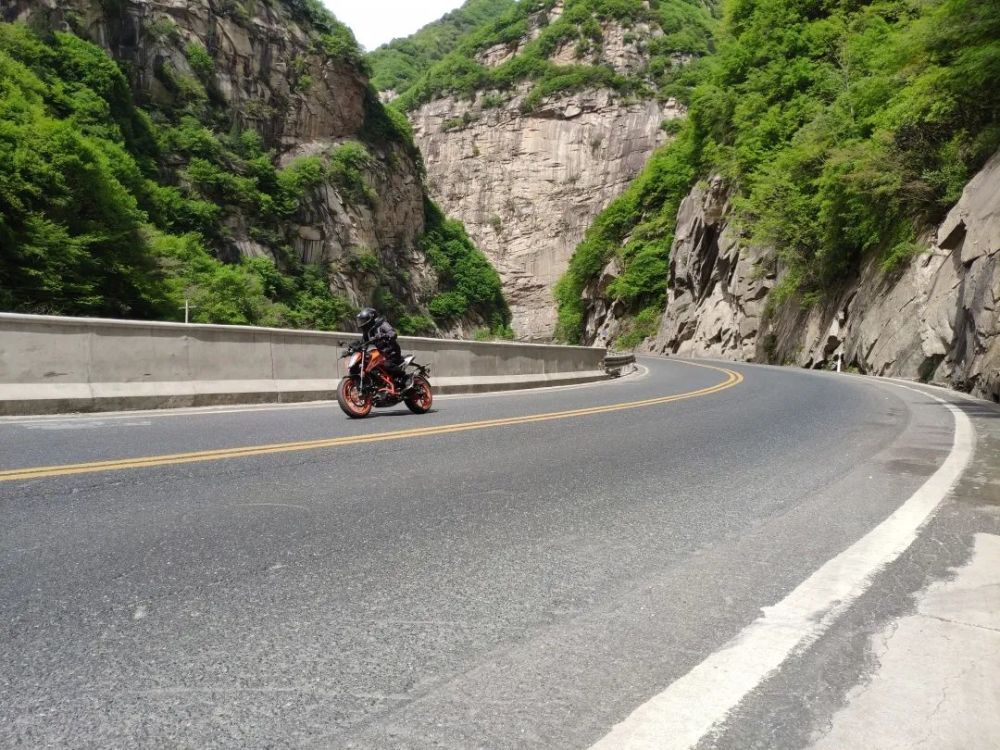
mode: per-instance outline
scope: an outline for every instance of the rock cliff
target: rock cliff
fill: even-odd
[[[794,364],[806,367],[832,367],[840,356],[845,367],[872,374],[912,378],[943,384],[1000,402],[1000,152],[967,185],[961,198],[938,228],[924,239],[928,249],[895,272],[886,273],[874,259],[866,263],[858,277],[848,282],[825,303],[806,308],[793,303],[769,309],[766,298],[778,278],[771,252],[747,245],[733,224],[728,191],[720,179],[694,189],[680,207],[676,236],[671,251],[668,299],[660,330],[644,347],[658,353]],[[603,315],[594,330],[614,327],[613,316]]]
[[[198,118],[218,134],[256,130],[277,166],[285,166],[301,157],[329,158],[335,148],[347,142],[363,144],[366,157],[359,165],[360,184],[349,190],[332,178],[309,190],[294,215],[271,233],[260,231],[240,205],[222,206],[223,236],[214,251],[231,262],[243,257],[268,256],[281,263],[282,248],[290,248],[298,260],[328,267],[331,290],[356,306],[371,303],[379,290],[409,311],[422,311],[440,289],[439,277],[418,242],[425,229],[425,192],[420,155],[379,103],[366,78],[354,43],[344,27],[323,28],[333,20],[308,2],[265,0],[245,4],[216,0],[18,0],[4,4],[4,21],[28,21],[36,27],[71,30],[106,49],[128,74],[137,103],[154,112],[179,112],[179,97],[208,97]],[[453,334],[470,333],[484,323],[481,313],[474,311],[441,327]],[[179,158],[169,179],[182,182],[186,159]],[[193,57],[192,50],[208,54],[201,62]]]
[[[411,114],[416,138],[426,161],[430,191],[448,212],[462,219],[478,247],[482,248],[499,271],[511,309],[515,334],[522,339],[551,339],[556,320],[552,289],[592,220],[613,198],[620,194],[642,168],[650,154],[666,137],[660,123],[683,113],[679,106],[651,101],[627,103],[606,90],[590,90],[547,100],[527,115],[520,110],[523,92],[499,108],[484,108],[485,94],[481,94],[472,103],[449,97],[432,101]]]
[[[449,212],[465,222],[473,239],[486,253],[500,273],[511,310],[515,335],[520,339],[549,340],[555,334],[556,310],[552,292],[593,218],[627,187],[657,147],[669,139],[663,123],[684,116],[684,107],[658,92],[649,50],[659,44],[658,76],[689,63],[692,55],[677,52],[665,38],[659,14],[647,3],[623,3],[622,17],[605,16],[595,3],[534,2],[538,10],[520,19],[517,34],[502,33],[498,41],[469,48],[466,66],[478,71],[480,81],[502,80],[505,86],[480,85],[470,94],[441,92],[408,112],[425,160],[431,194]],[[529,76],[518,79],[521,69],[546,71],[548,84]],[[592,76],[593,85],[564,85],[559,81]]]

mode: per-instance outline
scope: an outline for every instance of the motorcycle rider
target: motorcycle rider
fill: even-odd
[[[397,340],[397,334],[394,328],[374,309],[370,307],[365,307],[356,316],[357,324],[362,333],[362,344],[374,344],[379,351],[385,358],[386,369],[399,384],[404,373],[402,365],[403,361],[402,352]]]

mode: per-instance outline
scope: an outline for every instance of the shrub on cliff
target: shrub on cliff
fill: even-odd
[[[664,91],[679,73],[671,57],[680,54],[702,55],[711,48],[713,21],[711,10],[714,5],[691,0],[661,0],[654,2],[639,0],[566,0],[562,14],[550,22],[546,14],[555,6],[555,0],[522,0],[494,21],[484,25],[462,38],[455,49],[443,57],[418,78],[407,78],[408,88],[401,90],[396,105],[406,111],[441,95],[471,96],[475,92],[489,90],[508,90],[527,80],[533,84],[525,105],[526,109],[534,108],[545,96],[592,87],[609,88],[624,94],[655,95],[654,89]],[[599,48],[603,38],[602,23],[614,21],[628,28],[642,22],[658,28],[664,33],[649,40],[646,52],[649,58],[648,69],[633,76],[621,76],[608,66],[585,63],[562,65],[551,62],[551,58],[563,44],[583,43],[587,50]],[[478,62],[477,55],[492,47],[505,44],[511,47],[512,57],[496,67],[489,67]]]
[[[447,220],[436,204],[428,199],[425,203],[425,217],[426,231],[419,243],[441,280],[443,291],[430,302],[429,310],[434,318],[443,323],[461,318],[471,311],[487,322],[493,330],[502,330],[509,326],[511,318],[502,290],[500,278],[483,253],[474,246],[460,221]]]
[[[372,82],[377,90],[403,92],[434,64],[455,48],[460,39],[466,34],[473,31],[507,13],[515,4],[515,0],[468,0],[461,7],[446,14],[439,20],[427,25],[415,33],[403,39],[396,39],[368,54],[368,61],[373,73]]]
[[[1000,145],[1000,5],[988,0],[932,0],[924,2],[881,0],[862,6],[850,1],[793,3],[788,0],[730,0],[716,54],[698,72],[702,80],[693,93],[688,119],[678,139],[658,153],[625,195],[596,220],[557,289],[561,336],[574,341],[582,336],[583,304],[579,295],[616,252],[625,271],[607,292],[634,315],[654,302],[661,287],[648,280],[652,252],[665,265],[677,207],[696,177],[720,172],[734,189],[740,221],[756,242],[775,248],[786,272],[778,298],[804,292],[812,300],[856,272],[865,256],[881,255],[887,268],[913,252],[915,237],[939,219],[958,198],[964,184]]]

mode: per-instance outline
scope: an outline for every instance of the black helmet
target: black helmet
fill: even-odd
[[[370,307],[363,308],[357,315],[356,319],[358,327],[363,331],[365,331],[375,323],[378,317],[378,314],[376,310]]]

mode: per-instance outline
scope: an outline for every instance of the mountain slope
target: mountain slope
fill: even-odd
[[[449,213],[459,216],[500,273],[512,311],[514,334],[523,339],[551,340],[556,326],[553,287],[592,218],[626,187],[656,147],[670,138],[672,122],[683,114],[688,85],[699,56],[711,48],[712,6],[684,0],[523,0],[501,18],[465,36],[454,50],[396,98],[394,105],[407,111],[426,162],[430,191]]]
[[[516,4],[516,0],[467,0],[461,7],[448,13],[439,20],[427,25],[408,37],[394,40],[370,53],[366,58],[372,70],[372,83],[379,92],[386,92],[388,98],[407,89],[436,63],[456,48],[464,36],[506,14]]]
[[[404,118],[382,107],[367,80],[354,37],[314,0],[260,0],[252,9],[212,0],[187,3],[78,0],[48,0],[5,5],[6,22],[0,26],[0,189],[5,199],[0,207],[0,306],[9,310],[177,319],[186,297],[195,303],[195,320],[330,328],[345,325],[355,307],[374,302],[399,318],[406,332],[471,331],[479,327],[502,329],[509,318],[496,275],[456,223],[446,221],[424,193],[421,162]]]
[[[659,94],[664,100],[684,90],[673,85],[684,72],[684,63],[710,50],[714,23],[711,14],[714,3],[693,0],[523,0],[497,20],[465,36],[451,52],[400,95],[399,106],[406,111],[445,95],[467,96],[482,90],[512,91],[525,81],[532,84],[524,105],[526,110],[551,94],[603,87],[644,99]]]
[[[727,4],[718,53],[703,67],[684,129],[650,163],[638,181],[596,221],[577,250],[559,289],[561,329],[568,340],[615,340],[630,346],[657,331],[657,319],[664,315],[657,348],[773,359],[824,364],[839,350],[851,355],[861,370],[894,371],[945,378],[990,349],[994,249],[981,247],[966,261],[959,239],[938,236],[937,229],[971,178],[1000,146],[1000,92],[992,83],[1000,74],[1000,12],[996,4],[979,0],[934,0],[930,2],[788,2],[784,0],[733,0]],[[944,350],[914,365],[903,355],[879,366],[869,357],[874,341],[864,346],[836,335],[813,356],[806,356],[836,317],[845,326],[846,307],[861,285],[880,286],[886,296],[915,268],[928,266],[927,253],[961,258],[955,285],[987,290],[948,313]],[[805,344],[801,327],[812,314],[819,331]],[[861,305],[851,309],[857,321],[866,313]],[[683,231],[674,238],[679,208]],[[975,343],[955,347],[967,334]],[[684,257],[670,258],[671,243]],[[697,330],[714,330],[704,340]]]

